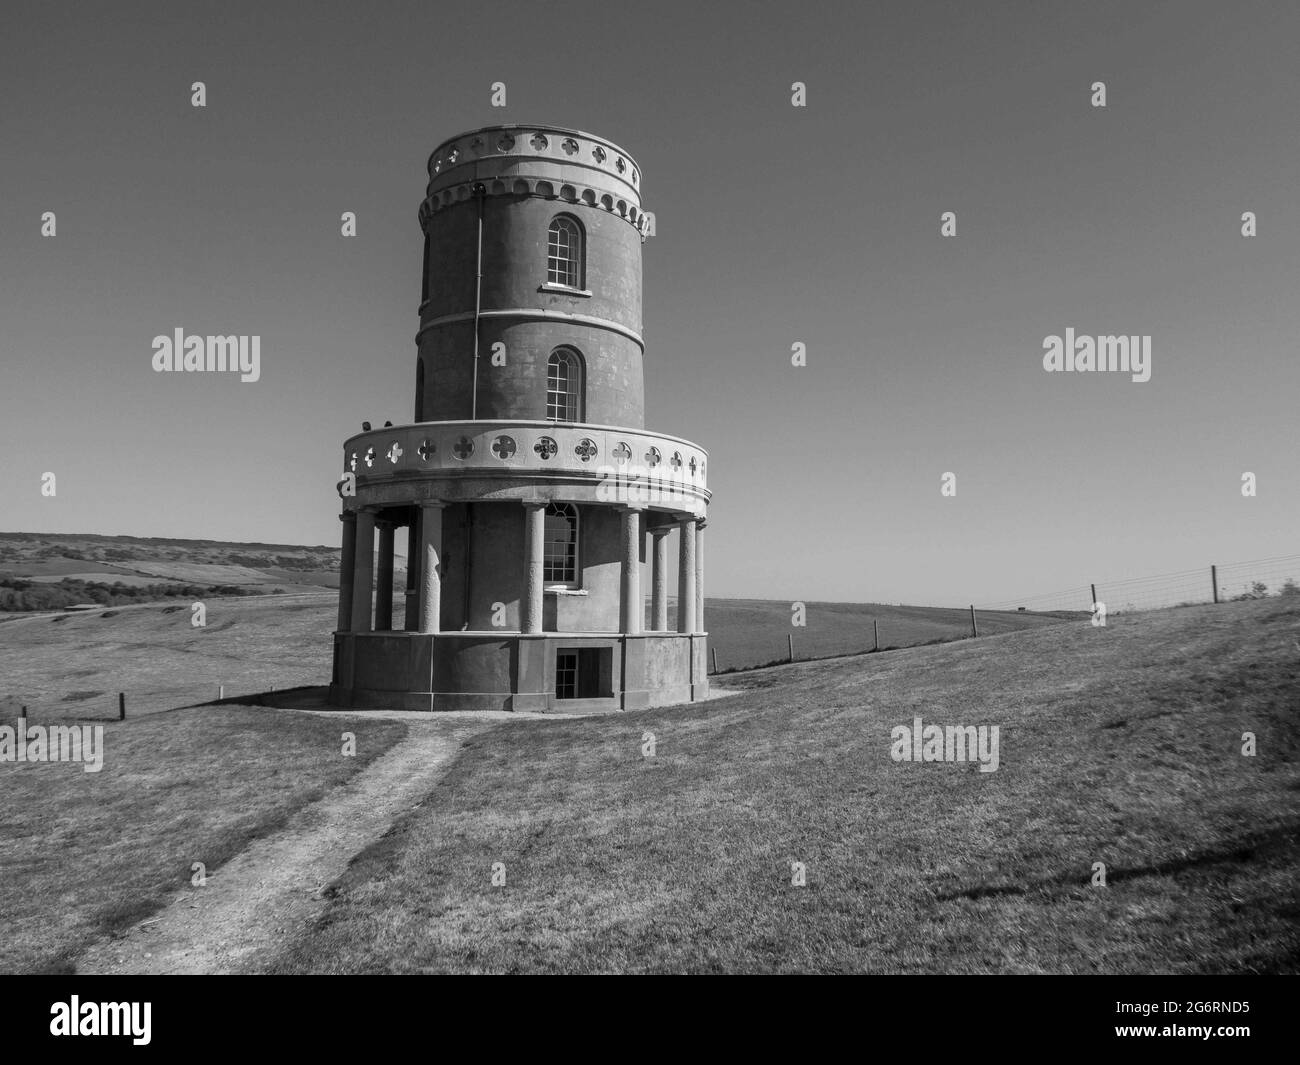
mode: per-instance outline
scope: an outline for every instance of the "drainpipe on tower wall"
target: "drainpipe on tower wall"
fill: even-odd
[[[486,189],[481,182],[474,186],[473,192],[477,200],[476,285],[474,325],[473,371],[471,420],[477,420],[477,390],[480,338],[483,233],[483,218]],[[473,504],[466,502],[464,524],[464,594],[462,631],[470,628],[471,589],[473,559]]]
[[[475,185],[473,190],[477,200],[477,243],[476,266],[476,289],[474,324],[473,375],[471,420],[477,420],[477,389],[480,337],[482,265],[484,200],[486,192],[485,186],[481,183]]]

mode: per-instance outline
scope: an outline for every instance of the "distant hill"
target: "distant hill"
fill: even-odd
[[[274,589],[337,588],[341,552],[337,547],[250,543],[88,534],[0,533],[0,577],[40,583],[120,584],[135,586],[197,585],[207,587],[231,587],[256,593]]]
[[[184,588],[204,587],[207,596],[337,589],[341,551],[336,547],[78,534],[0,533],[0,601],[5,597],[3,582],[15,579],[77,589],[76,603],[94,598],[79,594],[85,586],[120,583],[135,587],[135,600],[115,599],[111,602],[170,599]],[[708,599],[704,619],[720,671],[785,661],[792,636],[795,657],[801,659],[869,651],[875,647],[877,630],[881,650],[963,638],[970,634],[970,618],[966,608],[917,607],[885,604],[805,603],[804,625],[794,626],[791,602],[738,599]],[[979,612],[977,620],[982,636],[1059,623],[1061,615],[1009,612]],[[322,611],[319,626],[329,632],[331,607]],[[398,574],[404,574],[403,559],[398,559]]]

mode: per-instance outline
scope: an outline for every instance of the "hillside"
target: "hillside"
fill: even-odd
[[[792,603],[783,601],[718,599],[706,603],[705,622],[720,672],[787,660],[789,636],[793,638],[796,659],[856,653],[874,648],[877,622],[880,649],[905,647],[964,638],[971,635],[970,613],[964,608],[919,607],[887,604],[805,603],[804,626],[792,626]],[[1063,616],[1009,611],[979,612],[977,622],[981,636],[1059,624]],[[1077,614],[1064,617],[1087,618],[1088,614]]]
[[[725,678],[739,693],[694,706],[574,719],[486,715],[301,714],[224,704],[106,723],[102,773],[60,763],[13,768],[14,807],[0,838],[0,908],[21,917],[0,952],[4,970],[141,971],[164,957],[185,971],[442,971],[1295,972],[1300,966],[1300,771],[1298,600],[1284,597],[1127,616],[1100,630],[1082,622],[956,643],[765,669]],[[189,653],[169,644],[169,615],[147,607],[108,618],[29,619],[2,626],[7,635],[79,629],[63,666],[103,671],[124,660],[140,670],[159,646],[158,683],[181,683],[185,663],[241,669],[251,679],[309,670],[318,641],[306,608],[286,612],[286,602],[241,601],[239,620]],[[974,762],[895,762],[893,730],[919,716],[928,724],[999,728],[997,771],[983,773]],[[340,854],[320,824],[358,824],[356,805],[402,782],[394,820]],[[283,638],[241,641],[257,616]],[[357,735],[357,760],[338,757],[341,731]],[[193,861],[207,862],[208,887],[190,885]],[[1243,733],[1255,735],[1256,755],[1242,756]],[[282,859],[300,872],[281,884]],[[500,888],[490,882],[496,862],[507,877]],[[5,673],[24,661],[8,647]],[[312,881],[323,858],[336,871]]]
[[[1295,972],[1300,965],[1296,916],[1300,902],[1300,730],[1298,722],[1300,602],[1283,598],[1133,615],[1103,629],[1083,623],[876,656],[775,668],[745,675],[742,695],[699,706],[583,720],[515,722],[472,740],[421,806],[351,866],[313,932],[285,948],[269,968],[289,972],[582,972],[727,971],[1095,973]],[[1000,726],[1000,766],[987,774],[969,764],[897,762],[891,758],[891,729],[919,717],[930,723]],[[806,887],[792,886],[793,862],[805,863]],[[1243,732],[1255,734],[1259,753],[1243,757]],[[489,883],[494,862],[506,870],[505,887]],[[1098,861],[1106,866],[1106,887],[1092,885]],[[642,754],[647,733],[655,736],[655,756]]]
[[[334,594],[301,588],[296,595],[206,599],[206,627],[191,626],[190,600],[54,614],[12,614],[0,626],[0,715],[22,703],[41,718],[115,715],[117,692],[126,692],[133,713],[160,710],[214,698],[222,686],[227,696],[328,683],[337,610]],[[794,632],[797,657],[814,657],[863,651],[872,648],[872,618],[880,618],[882,647],[968,636],[969,617],[962,623],[963,612],[927,608],[863,607],[841,604],[807,604],[807,627],[791,629],[789,603],[708,600],[705,605],[711,645],[719,648],[719,667],[751,666],[786,657],[786,633]],[[1005,626],[1038,627],[1060,624],[1058,619],[1028,614],[980,615],[983,634]]]
[[[236,586],[260,591],[270,586],[315,586],[338,587],[339,551],[338,547],[289,545],[78,534],[0,533],[0,578],[21,578],[36,582],[58,582],[66,579],[133,584],[179,583]]]

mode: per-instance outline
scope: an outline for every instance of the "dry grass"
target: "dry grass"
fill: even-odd
[[[746,674],[746,694],[699,706],[575,721],[518,722],[472,740],[424,805],[355,862],[313,936],[289,947],[274,966],[283,971],[782,971],[1156,973],[1294,971],[1300,966],[1296,927],[1300,776],[1297,772],[1300,605],[1279,599],[1138,615],[1096,630],[1085,622],[981,640]],[[934,723],[1001,726],[1001,769],[984,775],[969,765],[895,763],[889,758],[891,728],[918,715]],[[807,863],[808,887],[790,886],[792,861]],[[1094,861],[1109,869],[1109,887],[1089,886]],[[1258,756],[1241,755],[1242,732],[1257,733]],[[645,730],[657,736],[657,757],[641,757]],[[494,862],[505,863],[507,886],[489,884]]]
[[[192,627],[189,602],[115,608],[55,617],[20,618],[0,626],[0,715],[9,720],[19,704],[27,704],[34,722],[65,719],[71,712],[83,717],[116,718],[118,691],[126,692],[129,716],[215,699],[222,685],[227,696],[329,682],[335,597],[307,595],[298,599],[208,599],[206,627]],[[65,699],[73,691],[97,691],[103,694],[70,708]]]
[[[220,685],[228,696],[327,683],[331,671],[332,631],[338,610],[334,594],[289,598],[207,599],[207,627],[192,627],[189,601],[102,609],[52,617],[14,616],[0,627],[0,719],[8,719],[25,703],[35,721],[66,720],[70,716],[116,718],[118,691],[127,693],[129,715],[215,699]],[[791,630],[789,603],[756,601],[708,600],[705,613],[722,666],[754,666],[785,655],[785,634],[793,630],[799,658],[865,651],[872,646],[872,617],[880,617],[882,646],[912,644],[966,635],[970,620],[959,610],[808,603],[807,628]],[[1012,614],[980,616],[981,633],[1058,624],[1058,619]],[[67,702],[70,692],[99,692],[70,710]]]
[[[805,626],[792,627],[792,603],[781,601],[742,600],[709,600],[704,615],[711,651],[716,651],[720,672],[788,661],[788,637],[792,635],[796,660],[872,651],[875,645],[874,621],[878,623],[881,650],[963,639],[971,635],[970,615],[967,609],[901,606],[885,604],[805,603]],[[1059,617],[1012,611],[976,612],[980,636],[1037,628],[1060,623]]]
[[[220,876],[220,866],[254,839],[281,827],[294,812],[339,785],[405,735],[406,725],[394,721],[322,718],[237,707],[212,707],[174,712],[105,727],[103,770],[85,774],[80,764],[0,764],[4,785],[4,816],[0,836],[0,913],[4,913],[4,934],[0,938],[0,972],[67,971],[70,962],[89,942],[145,919],[163,905],[171,893],[190,882],[192,863],[203,862],[209,875]],[[345,728],[357,734],[357,756],[342,757],[340,735]]]

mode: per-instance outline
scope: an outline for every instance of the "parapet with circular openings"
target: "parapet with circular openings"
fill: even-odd
[[[641,171],[635,160],[617,144],[585,132],[561,127],[512,125],[477,128],[444,141],[429,157],[428,172],[430,178],[419,215],[422,227],[430,215],[449,206],[473,198],[475,187],[481,184],[487,196],[532,196],[591,206],[620,216],[645,236],[647,223],[640,199]]]

